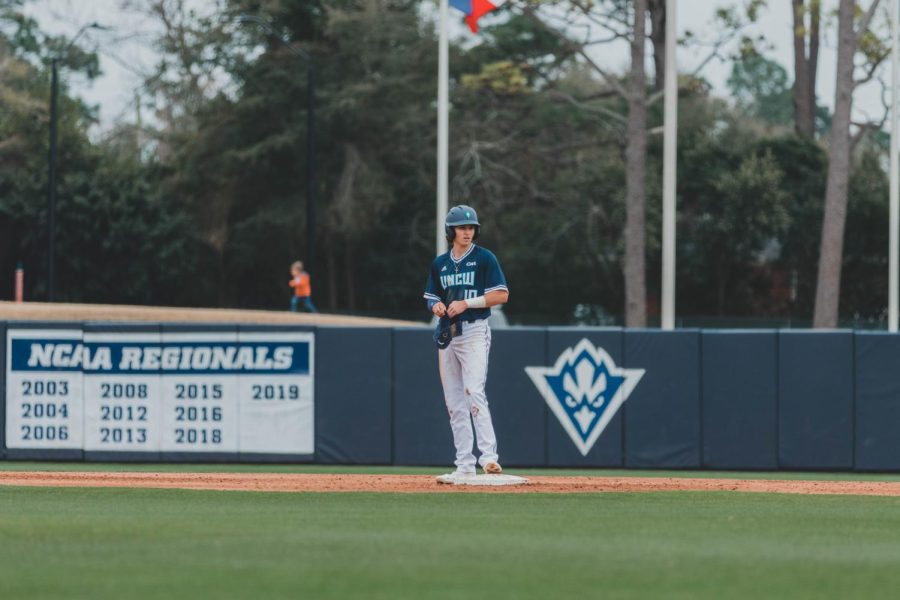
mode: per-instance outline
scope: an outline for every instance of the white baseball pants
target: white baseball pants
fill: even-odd
[[[458,471],[475,472],[476,460],[474,454],[473,421],[480,457],[478,462],[483,466],[491,462],[498,462],[497,444],[485,391],[491,335],[487,320],[481,320],[463,323],[463,333],[452,340],[447,348],[438,351],[440,374],[456,450],[455,464]]]

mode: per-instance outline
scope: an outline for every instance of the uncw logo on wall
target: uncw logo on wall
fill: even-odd
[[[620,407],[629,396],[645,373],[645,369],[627,369],[617,367],[611,357],[601,348],[595,347],[588,339],[582,339],[578,344],[563,351],[553,367],[531,366],[525,370],[581,454],[586,456]]]

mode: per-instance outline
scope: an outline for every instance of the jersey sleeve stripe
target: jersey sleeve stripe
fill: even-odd
[[[423,298],[427,299],[440,300],[440,297],[437,296],[432,294],[426,293],[423,296]]]
[[[489,288],[485,289],[484,292],[485,294],[490,292],[492,291],[503,290],[508,291],[508,289],[506,285],[498,285],[500,286],[496,286]]]

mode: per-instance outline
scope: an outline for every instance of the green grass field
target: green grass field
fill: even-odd
[[[411,598],[842,598],[891,597],[900,586],[900,498],[713,493],[577,494],[310,494],[123,489],[0,488],[0,598]],[[76,465],[72,469],[159,470],[163,465]],[[170,466],[174,470],[235,470],[234,466]],[[0,469],[35,468],[24,463],[0,463]],[[294,472],[340,469],[272,467]],[[437,470],[409,469],[402,472],[441,472]],[[265,470],[244,465],[240,470]]]

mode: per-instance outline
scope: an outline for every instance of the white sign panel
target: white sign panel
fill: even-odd
[[[229,332],[211,333],[162,333],[163,346],[158,361],[163,373],[162,412],[162,439],[161,448],[163,452],[238,452],[238,386],[239,370],[235,370],[238,353],[237,334]]]
[[[254,369],[241,377],[239,394],[240,410],[240,450],[247,453],[290,454],[312,454],[314,450],[314,404],[313,400],[314,336],[308,332],[267,332],[263,333],[241,333],[239,339],[242,347],[254,347],[257,359]]]
[[[84,349],[81,329],[12,329],[7,330],[6,353],[6,447],[12,449],[81,449],[83,444],[82,383],[82,365],[94,359]]]
[[[8,449],[82,449],[90,451],[127,451],[132,452],[314,454],[314,333],[304,332],[273,332],[251,333],[223,332],[83,332],[69,329],[45,330],[11,328],[7,337],[7,392],[6,437]]]
[[[101,332],[84,332],[84,345],[97,359],[84,367],[84,411],[85,433],[84,449],[88,451],[133,451],[156,452],[160,449],[161,395],[161,377],[158,369],[142,369],[141,359],[146,348],[160,348],[160,335],[156,333]]]

